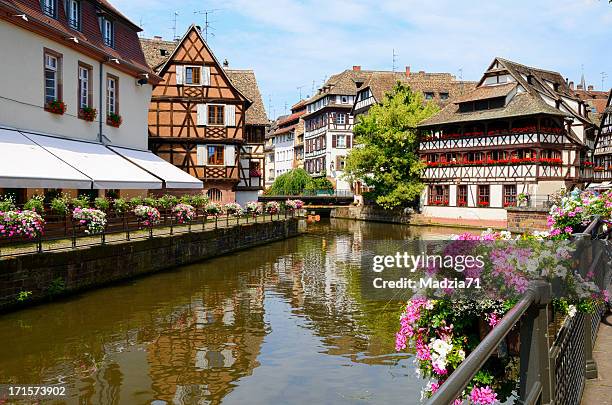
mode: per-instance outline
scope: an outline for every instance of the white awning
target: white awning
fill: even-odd
[[[0,128],[0,187],[5,188],[64,188],[87,189],[91,188],[92,180],[85,175],[47,151],[17,131]]]
[[[60,159],[92,179],[94,189],[162,189],[162,182],[158,179],[121,156],[101,144],[92,142],[72,140],[47,136],[24,133],[24,135]]]
[[[149,151],[136,150],[132,149],[114,146],[109,146],[109,148],[121,155],[136,165],[159,178],[163,180],[166,188],[181,189],[203,189],[203,182],[190,175],[184,171]]]

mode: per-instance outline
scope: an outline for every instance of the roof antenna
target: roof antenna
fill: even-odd
[[[177,17],[179,14],[176,10],[173,15],[173,28],[172,26],[173,32],[173,41],[175,41],[179,39],[176,34],[177,30]]]
[[[393,47],[392,54],[392,72],[395,73],[396,69],[396,58],[398,55],[396,53],[394,48]]]
[[[272,113],[272,99],[270,94],[269,93],[268,106],[268,112],[271,113]],[[274,115],[271,116],[274,117]]]
[[[314,97],[315,91],[314,93],[315,89],[315,80],[313,80],[312,83],[312,88],[311,93]]]
[[[302,88],[305,86],[298,86],[296,87],[299,91],[299,99],[301,102],[302,98]]]
[[[204,30],[205,41],[208,42],[208,39],[209,29],[212,31],[215,29],[210,25],[212,24],[210,23],[214,21],[209,21],[208,15],[221,10],[223,9],[210,9],[208,10],[194,11],[194,14],[204,15],[205,17],[205,21],[203,30]],[[214,37],[214,33],[211,32],[210,35]]]
[[[605,87],[604,86],[605,80],[607,77],[608,76],[606,72],[601,72],[601,87],[602,91],[606,91]]]

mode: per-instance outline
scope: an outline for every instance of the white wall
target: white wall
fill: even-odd
[[[463,207],[430,206],[425,206],[422,211],[423,215],[430,217],[456,219],[487,220],[496,220],[507,221],[507,211],[502,208],[485,208]]]
[[[294,151],[294,140],[293,136],[289,137],[287,135],[289,134],[282,134],[284,135],[277,136],[274,150],[275,156],[275,176],[285,173],[293,169]]]
[[[236,202],[242,206],[244,207],[245,204],[250,201],[257,201],[259,193],[258,191],[237,191],[235,194]]]
[[[150,85],[136,86],[136,78],[116,70],[111,64],[103,67],[104,81],[107,72],[119,77],[119,114],[123,117],[123,122],[119,129],[106,125],[105,98],[105,90],[103,94],[103,109],[99,105],[99,62],[63,45],[13,25],[4,21],[0,21],[0,51],[4,56],[0,65],[0,75],[3,79],[0,88],[0,125],[73,138],[92,140],[98,139],[99,127],[98,118],[103,117],[103,133],[113,144],[143,149],[147,149],[148,142],[147,115],[152,89]],[[67,112],[61,116],[44,111],[44,81],[43,48],[48,48],[63,55],[62,64],[63,100],[67,105]],[[78,118],[78,110],[77,95],[78,91],[77,72],[79,61],[92,66],[93,105],[98,111],[98,116],[95,122],[87,122]]]

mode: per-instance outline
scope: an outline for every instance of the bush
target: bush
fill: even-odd
[[[143,205],[145,205],[151,207],[158,207],[158,200],[154,198],[150,197],[146,197],[144,198],[143,199]]]
[[[96,197],[94,201],[94,207],[102,211],[108,211],[110,207],[110,202],[107,198],[103,197]]]
[[[57,197],[52,199],[50,205],[51,211],[55,214],[60,215],[64,215],[68,214],[69,211],[68,202],[67,198],[63,197]]]
[[[157,206],[165,209],[169,209],[173,207],[178,204],[179,200],[176,196],[166,194],[158,199],[157,202]]]
[[[305,190],[312,192],[321,191],[333,191],[334,189],[333,185],[330,180],[325,177],[321,177],[317,178],[313,178],[310,183],[306,186]]]
[[[273,195],[300,195],[313,180],[309,174],[303,168],[297,168],[278,176],[266,194]]]
[[[85,196],[80,196],[76,198],[73,198],[70,202],[73,208],[89,208],[90,203],[87,197]]]
[[[201,208],[205,207],[208,203],[210,199],[206,196],[202,194],[197,194],[191,197],[191,205],[197,208]]]
[[[5,212],[14,210],[15,208],[14,198],[10,195],[7,195],[0,197],[0,212]]]
[[[138,206],[143,205],[143,198],[141,197],[134,197],[130,199],[128,203],[131,208],[134,208]]]
[[[113,200],[113,207],[116,213],[121,214],[125,213],[129,209],[129,205],[127,201],[121,198],[117,198]]]
[[[24,210],[27,210],[35,212],[40,214],[44,212],[44,196],[34,195],[33,197],[24,204]]]

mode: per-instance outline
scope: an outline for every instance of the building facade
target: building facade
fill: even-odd
[[[117,153],[136,155],[147,152],[147,109],[153,85],[161,79],[148,67],[138,40],[139,28],[106,1],[77,0],[68,2],[54,0],[42,1],[0,1],[0,48],[7,56],[0,65],[0,74],[5,78],[0,89],[0,149],[8,156],[0,156],[0,194],[11,192],[20,201],[34,194],[47,195],[86,193],[91,196],[104,195],[109,190],[113,196],[122,191],[144,193],[148,190],[165,187],[165,181],[131,163],[129,158],[117,160]],[[28,167],[19,167],[20,161],[30,162]]]
[[[505,207],[523,204],[537,205],[559,189],[582,185],[592,177],[592,169],[589,158],[594,142],[596,126],[585,103],[573,95],[567,83],[559,73],[526,66],[497,57],[492,62],[474,90],[456,99],[437,114],[419,125],[421,133],[420,154],[426,166],[423,178],[427,186],[422,199],[424,214],[432,217],[497,221],[501,223],[507,220]]]
[[[202,181],[207,194],[212,201],[228,202],[237,200],[237,191],[250,192],[263,189],[260,172],[250,164],[251,159],[263,165],[263,127],[254,122],[247,126],[247,110],[255,103],[235,84],[239,82],[243,91],[252,72],[235,71],[228,73],[220,64],[206,43],[198,27],[192,25],[180,41],[164,41],[159,38],[141,40],[148,62],[164,81],[154,87],[149,110],[149,146],[154,153]],[[259,174],[256,180],[251,178],[251,174]],[[252,145],[261,145],[260,149],[250,147]]]
[[[273,146],[273,150],[271,159],[274,163],[274,178],[295,168],[303,168],[304,127],[304,122],[302,117],[306,112],[306,106],[303,100],[291,107],[291,114],[279,117],[276,122],[275,129],[269,134],[270,144]]]
[[[594,157],[594,183],[603,188],[612,188],[612,88],[608,96],[606,107],[602,111],[600,127],[595,146]]]

